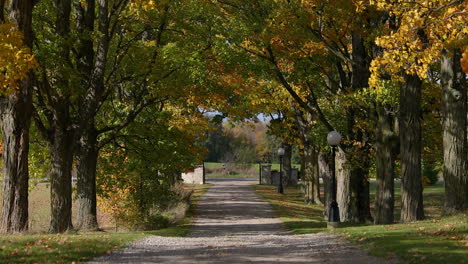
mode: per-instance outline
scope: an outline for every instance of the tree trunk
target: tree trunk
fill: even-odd
[[[94,130],[89,131],[81,131],[81,136],[79,142],[80,146],[77,155],[77,200],[78,204],[77,219],[77,227],[86,230],[94,230],[98,229],[97,216],[96,185],[96,174],[98,154],[97,141],[97,134]]]
[[[341,222],[359,222],[358,202],[358,198],[357,187],[360,183],[352,176],[355,176],[346,156],[345,152],[340,148],[336,153],[336,157],[335,161],[336,167],[335,169],[336,173],[337,195],[337,201],[339,209],[340,217]]]
[[[68,122],[62,120],[67,118],[65,115],[66,111],[62,111],[59,113],[61,120],[53,125],[55,127],[51,142],[49,142],[49,149],[51,157],[51,169],[49,175],[50,179],[51,197],[51,216],[49,228],[49,233],[63,233],[73,228],[72,223],[72,186],[71,175],[73,159],[73,134],[70,128],[66,125]]]
[[[1,232],[6,233],[21,232],[28,230],[28,182],[29,178],[28,165],[29,139],[29,133],[31,110],[31,95],[29,90],[29,80],[23,80],[21,86],[20,91],[0,100],[1,124],[3,139],[3,207]]]
[[[406,75],[405,78],[406,83],[400,87],[400,114],[399,118],[401,151],[400,152],[402,177],[401,188],[402,205],[401,208],[401,221],[406,222],[420,220],[424,219],[421,170],[421,123],[420,119],[421,115],[421,90],[422,82],[418,76],[410,75]]]
[[[313,148],[312,153],[312,157],[313,177],[311,183],[313,202],[318,205],[323,205],[322,201],[320,197],[320,187],[318,161],[318,154],[317,150],[314,146]]]
[[[370,212],[370,186],[368,178],[370,165],[369,160],[364,160],[364,163],[357,167],[352,170],[352,179],[356,182],[357,186],[352,190],[356,189],[357,204],[358,216],[358,221],[362,223],[372,223],[373,219]]]
[[[290,184],[291,174],[292,164],[291,166],[292,149],[292,145],[287,143],[283,143],[282,146],[284,149],[285,150],[283,158],[283,183],[284,185],[288,185]]]
[[[292,108],[295,113],[295,118],[298,129],[300,139],[303,146],[303,150],[301,156],[301,166],[303,174],[302,179],[304,183],[306,192],[305,191],[304,199],[305,203],[311,203],[322,204],[320,198],[318,154],[315,147],[312,143],[313,142],[310,136],[312,117],[311,113],[304,113],[296,108],[294,107]]]
[[[100,36],[95,55],[89,42],[83,41],[81,56],[87,59],[81,68],[84,74],[92,70],[89,88],[86,91],[86,95],[80,109],[80,117],[79,126],[80,136],[78,141],[77,170],[77,174],[78,182],[77,186],[78,202],[78,227],[82,229],[98,230],[97,215],[96,186],[96,174],[98,155],[98,144],[97,140],[98,134],[95,127],[95,117],[100,103],[103,99],[104,85],[104,78],[107,62],[107,57],[109,46],[109,35],[108,0],[97,0],[98,12],[98,28]],[[89,30],[93,30],[95,1],[87,0],[93,8],[82,12],[83,19],[80,23]],[[93,68],[91,66],[93,55],[96,59]]]
[[[2,218],[0,232],[5,233],[21,232],[28,230],[28,183],[29,177],[28,164],[29,142],[29,132],[32,109],[31,84],[31,77],[21,80],[19,91],[11,95],[4,97],[0,97],[0,106],[1,124],[4,148],[3,153],[3,205]],[[9,13],[10,22],[16,24],[24,36],[24,40],[26,45],[31,48],[32,40],[31,28],[32,18],[33,1],[25,1],[13,0],[10,2]],[[3,20],[3,6],[5,2],[2,1],[1,15],[0,19]]]
[[[303,184],[304,190],[303,194],[304,196],[304,203],[309,204],[311,203],[313,198],[310,186],[310,171],[307,166],[310,166],[310,161],[308,161],[309,157],[306,154],[304,149],[301,155],[301,173],[302,171],[301,179]]]
[[[444,214],[450,214],[463,211],[468,209],[468,169],[467,146],[467,115],[467,97],[466,80],[460,64],[461,52],[459,49],[454,49],[452,58],[448,56],[448,51],[444,50],[442,60],[441,68],[443,95],[442,97],[443,113],[443,145],[444,165],[443,172],[445,187],[445,203]]]
[[[332,199],[332,189],[331,180],[332,168],[330,168],[330,158],[328,153],[320,153],[318,157],[318,161],[319,177],[323,177],[322,178],[324,185],[324,213],[325,219],[328,219],[328,210],[330,206]]]
[[[378,121],[375,132],[376,140],[375,144],[376,158],[376,178],[377,182],[376,191],[374,215],[374,224],[392,224],[394,221],[394,164],[395,166],[394,156],[392,152],[392,143],[394,136],[392,128],[392,117],[386,113],[384,107],[378,104],[377,109]]]
[[[344,221],[353,221],[366,222],[372,220],[370,212],[370,199],[368,175],[370,164],[369,156],[370,148],[365,139],[366,138],[361,129],[355,127],[358,125],[355,121],[358,112],[353,105],[348,110],[348,135],[349,139],[354,140],[361,143],[362,147],[357,149],[354,147],[347,147],[346,155],[350,156],[344,158],[350,160],[347,166],[351,167],[350,172],[350,192],[351,194],[348,213],[344,212],[342,213],[348,216],[340,220]],[[352,72],[351,87],[353,91],[358,91],[368,87],[368,81],[370,74],[369,68],[370,60],[369,56],[367,52],[365,42],[359,31],[352,31]],[[341,207],[340,212],[341,215]]]
[[[309,143],[304,144],[303,155],[303,180],[307,191],[305,196],[304,201],[309,204],[317,204],[321,205],[322,203],[320,199],[319,187],[318,182],[319,182],[318,169],[318,159],[317,154],[314,147]]]

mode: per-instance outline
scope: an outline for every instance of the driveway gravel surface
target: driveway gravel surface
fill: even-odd
[[[294,235],[287,231],[280,220],[276,217],[270,205],[255,194],[251,185],[257,182],[253,179],[209,179],[210,183],[214,184],[199,201],[197,208],[197,216],[194,221],[193,230],[188,237],[180,238],[153,236],[131,243],[127,248],[95,259],[88,263],[339,263],[354,264],[377,263],[396,263],[396,259],[386,260],[369,256],[366,251],[352,244],[333,234],[325,233],[302,235]]]

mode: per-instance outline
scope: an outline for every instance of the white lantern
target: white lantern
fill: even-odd
[[[340,144],[342,137],[340,133],[336,131],[332,131],[328,133],[327,138],[327,143],[332,146],[336,146]]]
[[[284,148],[279,148],[278,150],[278,154],[279,156],[283,156],[285,152]]]

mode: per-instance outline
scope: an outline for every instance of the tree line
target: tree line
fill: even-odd
[[[397,164],[401,175],[402,204],[400,221],[405,222],[424,219],[422,162],[429,166],[439,162],[442,166],[445,188],[445,214],[467,210],[468,204],[467,147],[466,116],[467,112],[466,71],[467,56],[466,7],[462,1],[316,1],[233,1],[216,1],[222,13],[219,19],[220,28],[230,30],[218,32],[219,37],[225,40],[224,48],[235,54],[231,58],[244,59],[231,75],[243,79],[250,92],[246,97],[252,108],[285,117],[278,127],[284,138],[300,143],[305,180],[311,184],[309,202],[322,203],[318,193],[319,174],[326,180],[330,172],[330,157],[326,155],[325,136],[329,131],[339,130],[344,136],[336,158],[338,181],[338,200],[341,221],[362,222],[372,221],[377,224],[394,223],[394,182]],[[377,183],[374,217],[370,213],[369,176],[371,164],[375,164]]]
[[[207,123],[198,107],[210,93],[213,99],[220,89],[216,84],[200,84],[206,62],[200,59],[208,54],[210,45],[205,39],[209,32],[203,13],[193,5],[189,8],[176,1],[151,1],[105,0],[73,1],[69,0],[47,1],[33,1],[1,0],[0,5],[1,39],[2,50],[0,107],[3,142],[3,194],[2,233],[23,232],[28,229],[28,199],[29,171],[36,164],[44,165],[50,182],[51,212],[49,233],[61,233],[73,228],[97,230],[97,192],[103,189],[95,184],[97,180],[108,179],[107,185],[119,186],[124,180],[117,182],[111,177],[97,179],[99,168],[108,164],[109,156],[118,156],[112,162],[120,165],[121,171],[113,170],[117,175],[129,167],[141,174],[153,174],[135,182],[136,186],[144,187],[142,179],[156,178],[152,182],[160,187],[173,185],[178,173],[197,163],[203,151],[193,143],[203,136]],[[72,226],[72,172],[76,173],[77,222]],[[45,152],[41,160],[28,163],[28,156],[36,157],[38,152]],[[31,135],[33,140],[34,153],[29,153]]]
[[[30,135],[44,143],[48,164],[47,168],[51,191],[51,234],[71,230],[72,170],[77,174],[78,228],[97,229],[96,208],[97,176],[101,160],[124,153],[130,149],[143,161],[152,148],[160,151],[151,155],[158,164],[149,177],[163,177],[171,183],[177,172],[201,160],[199,144],[209,124],[202,112],[214,109],[224,113],[233,120],[241,120],[261,114],[272,116],[272,129],[284,144],[299,144],[305,180],[309,183],[307,202],[322,203],[318,190],[319,175],[330,175],[330,156],[326,154],[325,136],[328,131],[341,131],[344,138],[337,155],[338,199],[341,221],[373,221],[377,224],[393,223],[395,165],[400,164],[402,184],[401,222],[424,219],[421,162],[439,161],[443,166],[446,196],[445,211],[451,213],[466,210],[468,203],[466,107],[466,70],[467,66],[466,9],[463,1],[335,1],[211,0],[146,1],[142,0],[0,0],[0,106],[3,149],[3,199],[2,232],[20,232],[27,229]],[[376,163],[377,191],[373,220],[370,211],[369,168]]]

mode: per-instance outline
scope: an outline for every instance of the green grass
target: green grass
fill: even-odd
[[[206,178],[258,178],[258,175],[248,174],[238,173],[240,174],[232,174],[226,175],[218,173],[208,173],[210,174],[206,174]]]
[[[428,220],[405,224],[357,226],[337,229],[337,232],[343,234],[350,240],[361,244],[370,250],[373,255],[385,257],[395,255],[407,263],[468,263],[468,214],[448,217],[441,217]]]
[[[241,165],[237,166],[231,164],[229,171],[233,174],[223,174],[222,167],[223,163],[215,162],[205,162],[206,178],[259,178],[259,163],[253,163],[246,165]],[[279,170],[280,168],[278,163],[272,163],[272,170]],[[293,164],[292,167],[295,168],[300,168],[300,164]]]
[[[405,263],[448,263],[468,263],[468,214],[463,214],[447,217],[441,216],[444,199],[443,185],[439,184],[425,188],[424,193],[425,212],[428,220],[404,224],[382,225],[351,225],[347,224],[342,227],[332,231],[326,229],[326,222],[323,216],[323,207],[315,205],[305,205],[302,201],[302,195],[297,187],[286,187],[284,196],[276,193],[276,186],[256,185],[255,189],[260,195],[268,200],[281,219],[290,230],[297,234],[301,234],[321,232],[335,232],[346,237],[351,241],[358,243],[369,249],[372,255],[390,258],[396,256]],[[396,220],[399,214],[400,198],[399,191],[396,191],[396,206],[395,210]],[[375,186],[371,182],[371,198],[374,198]],[[396,184],[396,190],[399,190],[399,184]]]
[[[269,201],[271,205],[288,229],[297,234],[301,234],[316,233],[325,231],[327,226],[323,216],[323,207],[318,205],[308,205],[304,203],[303,197],[297,186],[286,186],[283,195],[277,193],[277,187],[270,185],[255,185],[255,189],[258,194]]]
[[[98,256],[119,248],[124,244],[137,239],[142,238],[145,234],[135,233],[90,233],[86,234],[43,235],[26,235],[4,236],[0,237],[0,263],[71,263],[74,261],[85,261]]]
[[[222,164],[224,163],[214,162],[205,162],[204,164],[206,169],[218,169],[222,168]]]
[[[211,185],[194,185],[190,187],[194,190],[191,201],[191,205],[185,218],[178,222],[173,226],[159,230],[139,232],[127,232],[123,233],[111,232],[100,232],[74,233],[54,235],[46,234],[31,234],[0,236],[0,263],[69,263],[86,261],[103,254],[109,253],[113,250],[121,248],[130,242],[151,235],[178,237],[186,236],[190,231],[191,225],[191,221],[195,211],[195,205],[198,200],[208,189]]]

